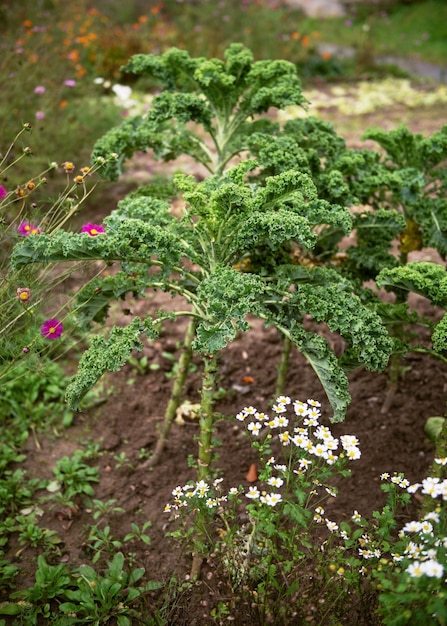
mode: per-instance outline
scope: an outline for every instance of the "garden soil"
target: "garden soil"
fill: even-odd
[[[150,546],[136,540],[125,544],[121,550],[128,555],[134,553],[135,562],[146,569],[145,579],[167,583],[174,576],[178,582],[187,581],[192,558],[188,549],[165,535],[179,527],[171,515],[163,511],[174,488],[196,478],[196,471],[189,466],[188,458],[197,454],[198,421],[186,407],[184,415],[174,423],[159,463],[154,467],[148,467],[148,459],[155,446],[172,385],[172,368],[179,355],[179,343],[185,331],[187,319],[166,323],[159,339],[146,345],[139,357],[146,356],[152,367],[142,374],[133,365],[127,365],[119,372],[107,375],[101,384],[93,406],[76,414],[72,426],[53,435],[29,439],[25,467],[30,475],[50,479],[55,462],[78,449],[98,442],[101,453],[91,462],[99,466],[100,480],[95,487],[95,499],[111,501],[124,512],[109,513],[105,520],[114,536],[122,539],[134,522],[140,526],[149,521]],[[326,514],[333,520],[349,519],[355,509],[368,518],[385,503],[380,477],[383,472],[402,472],[413,483],[426,476],[434,456],[434,448],[423,430],[428,417],[446,414],[447,364],[414,351],[403,360],[404,372],[392,396],[386,372],[374,373],[362,368],[349,375],[352,402],[344,422],[332,426],[336,434],[355,434],[360,441],[361,459],[353,463],[351,477],[342,481],[339,493],[326,507]],[[274,396],[277,368],[281,354],[281,342],[274,328],[266,328],[257,320],[250,320],[252,327],[223,351],[220,363],[216,411],[227,417],[217,424],[218,448],[215,466],[227,487],[242,485],[248,488],[247,472],[256,459],[241,424],[233,418],[244,406],[251,405],[267,412]],[[243,594],[231,588],[216,560],[211,557],[204,561],[200,580],[190,587],[180,587],[168,597],[165,590],[147,595],[147,619],[163,600],[167,603],[167,623],[172,625],[245,624],[276,623],[274,616],[264,621]],[[71,568],[91,561],[93,555],[86,541],[92,515],[86,503],[73,508],[45,505],[42,524],[57,531],[61,541],[54,563],[63,562]],[[361,145],[360,135],[369,125],[394,127],[404,119],[412,130],[429,135],[446,123],[445,112],[435,108],[415,111],[397,107],[361,118],[344,118],[328,109],[327,116],[351,145]],[[330,408],[316,375],[302,356],[293,349],[284,392],[295,400],[316,399],[322,403],[325,423],[330,424]],[[149,155],[139,155],[121,181],[101,197],[101,205],[91,207],[88,219],[97,223],[107,214],[122,195],[141,181],[166,167],[152,162]],[[140,301],[124,301],[112,309],[112,323],[126,324],[130,312],[139,315],[165,307],[174,309],[180,305],[164,293],[155,293]],[[374,624],[374,596],[366,589],[364,597],[353,601],[352,612],[339,619],[338,624]],[[192,404],[200,402],[200,360],[196,359],[185,389],[184,400]],[[317,598],[309,597],[309,614],[295,623],[317,624],[322,620]],[[412,298],[411,305],[434,320],[442,315],[421,298]],[[398,519],[399,525],[409,521],[417,513],[417,500]],[[36,555],[25,549],[19,558],[24,567]],[[419,328],[419,340],[430,346],[428,334]],[[218,615],[219,602],[228,607],[228,615]],[[336,351],[342,347],[340,338],[330,336]],[[423,259],[436,258],[435,252],[424,251]],[[32,584],[33,568],[30,564],[28,584]],[[105,560],[101,557],[96,567],[103,568]],[[76,275],[71,286],[76,288]]]

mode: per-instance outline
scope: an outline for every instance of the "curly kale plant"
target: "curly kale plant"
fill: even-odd
[[[394,346],[377,313],[363,303],[351,281],[334,267],[325,267],[320,260],[331,256],[338,240],[351,233],[352,217],[348,208],[354,197],[342,174],[333,165],[346,148],[329,127],[312,119],[302,125],[292,123],[283,130],[267,117],[258,117],[270,109],[305,103],[295,66],[285,61],[254,61],[250,51],[235,43],[225,53],[224,60],[192,58],[184,51],[173,49],[161,55],[135,55],[125,69],[158,78],[165,89],[153,99],[151,110],[146,115],[126,120],[98,141],[94,149],[94,162],[104,162],[103,174],[115,180],[127,159],[140,150],[152,150],[156,157],[167,160],[186,153],[211,173],[202,181],[180,174],[163,190],[151,184],[130,193],[104,221],[105,232],[95,236],[59,231],[27,238],[14,248],[14,265],[96,259],[114,265],[114,271],[87,284],[78,295],[77,314],[84,325],[105,320],[110,302],[131,293],[137,297],[154,288],[179,296],[179,308],[174,312],[134,319],[125,327],[114,327],[107,338],[99,334],[80,360],[79,370],[66,392],[70,406],[77,407],[87,391],[106,370],[118,370],[135,350],[142,349],[141,335],[155,338],[164,319],[187,316],[191,319],[167,415],[178,405],[192,350],[203,356],[203,372],[200,419],[199,478],[207,477],[212,456],[213,406],[220,351],[249,327],[247,316],[256,316],[275,328],[306,357],[320,379],[333,408],[333,421],[342,421],[350,400],[346,369],[362,364],[372,370],[384,369]],[[336,356],[321,332],[324,327],[342,336],[346,347],[342,356]],[[173,196],[182,198],[181,214],[170,209]],[[303,322],[309,317],[315,321],[312,331]],[[315,250],[314,262],[301,261],[310,258]]]

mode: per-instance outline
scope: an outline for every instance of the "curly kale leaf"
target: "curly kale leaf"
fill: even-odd
[[[141,220],[145,222],[150,222],[155,223],[160,226],[171,226],[177,219],[170,214],[170,205],[167,201],[160,199],[151,197],[136,193],[130,193],[123,199],[118,202],[117,209],[111,212],[111,216],[117,216]]]
[[[147,319],[143,321],[139,318],[134,318],[127,327],[114,327],[111,331],[108,338],[97,336],[93,338],[90,346],[80,359],[78,371],[68,386],[66,393],[66,400],[71,409],[77,409],[82,399],[106,371],[119,371],[126,362],[134,350],[141,351],[143,347],[140,336],[145,333],[150,339],[154,339],[158,336],[158,332],[151,320]]]
[[[288,170],[277,175],[266,178],[264,185],[258,188],[251,204],[252,209],[265,211],[274,208],[290,208],[297,207],[299,212],[302,205],[309,201],[317,198],[317,190],[310,177],[304,173],[294,170]]]
[[[122,218],[116,214],[105,218],[106,233],[93,237],[86,233],[79,234],[62,231],[57,231],[51,235],[41,234],[25,238],[16,245],[11,258],[11,263],[16,267],[28,263],[101,259],[105,261],[122,260],[136,261],[148,264],[154,256],[162,263],[168,267],[179,262],[183,250],[175,234],[161,226],[149,224],[138,219]]]
[[[348,209],[336,204],[330,204],[327,200],[321,199],[316,199],[309,202],[305,207],[305,215],[310,224],[317,226],[325,224],[333,227],[338,230],[341,230],[344,235],[349,235],[353,227],[353,217]],[[317,236],[321,238],[321,232]]]
[[[240,225],[231,244],[229,251],[230,256],[237,257],[245,253],[249,254],[256,248],[267,248],[269,252],[279,250],[286,242],[293,240],[306,249],[312,249],[316,241],[316,235],[312,230],[306,218],[284,209],[280,209],[277,211],[264,213],[260,211],[252,212]]]
[[[146,288],[150,287],[154,279],[148,275],[146,266],[137,266],[132,273],[125,271],[119,271],[115,274],[107,276],[99,276],[86,284],[76,293],[76,315],[77,321],[82,328],[88,328],[93,321],[99,323],[104,322],[107,317],[111,301],[123,300],[129,292],[135,298],[143,295]]]
[[[155,97],[150,110],[146,116],[127,120],[119,127],[110,131],[94,145],[93,158],[95,162],[106,159],[114,152],[117,156],[116,161],[104,163],[99,172],[115,180],[122,169],[124,160],[130,157],[135,151],[152,149],[156,158],[165,160],[173,159],[183,153],[188,154],[211,170],[222,171],[231,158],[247,148],[246,134],[250,133],[248,119],[273,107],[281,108],[290,104],[301,104],[305,102],[295,65],[286,61],[253,61],[252,53],[240,44],[232,44],[225,53],[224,59],[192,58],[183,51],[172,49],[159,56],[153,55],[135,55],[124,69],[137,73],[150,74],[161,80],[166,90]],[[214,143],[217,155],[215,164],[200,134],[186,127],[189,122],[201,124]],[[253,128],[259,128],[259,121],[253,121]]]
[[[133,55],[127,64],[120,69],[125,72],[132,73],[136,75],[145,75],[157,78],[163,85],[166,89],[171,90],[178,89],[178,90],[190,88],[190,77],[194,72],[196,65],[196,61],[190,57],[187,51],[173,47],[169,49],[162,55],[150,54],[139,54]]]
[[[385,131],[381,129],[370,128],[364,133],[363,138],[375,141],[386,151],[387,155],[384,162],[393,167],[404,168],[413,168],[423,171],[433,168],[443,162],[447,157],[447,126],[443,126],[441,130],[435,133],[430,137],[425,137],[420,134],[411,132],[406,126],[401,125],[397,128],[390,131]]]
[[[234,340],[238,331],[245,331],[249,328],[245,319],[248,314],[256,314],[259,307],[257,303],[263,294],[265,287],[261,279],[254,275],[241,273],[227,267],[217,266],[213,272],[201,282],[197,290],[197,296],[204,313],[204,319],[198,324],[196,338],[193,345],[195,350],[211,354],[223,349],[230,341]]]
[[[418,261],[409,263],[404,266],[382,270],[377,277],[376,281],[378,288],[384,288],[388,291],[409,293],[407,292],[414,292],[427,298],[434,304],[447,308],[447,273],[444,267],[435,263]]]
[[[353,276],[357,276],[363,281],[374,279],[383,268],[394,266],[399,262],[391,252],[393,242],[402,232],[406,225],[405,219],[398,211],[386,209],[379,209],[375,211],[364,211],[353,214],[354,222],[353,227],[356,232],[356,238],[355,245],[349,247],[346,251],[348,257],[347,266]]]
[[[330,421],[337,422],[343,421],[351,399],[348,380],[334,353],[324,338],[316,334],[306,331],[296,316],[296,312],[288,308],[288,303],[284,303],[280,309],[268,311],[266,315],[267,323],[275,326],[283,333],[288,336],[311,366],[319,379],[333,409],[333,416]]]
[[[315,154],[320,159],[324,159],[326,167],[333,165],[336,157],[344,153],[346,149],[346,144],[344,139],[337,134],[332,124],[309,115],[308,117],[291,120],[287,121],[283,129],[284,135],[292,136],[296,142],[311,154]]]
[[[432,197],[429,195],[424,195],[419,201],[413,212],[413,217],[412,221],[418,225],[423,246],[428,247],[435,248],[444,259],[447,257],[447,200],[443,197]]]
[[[172,160],[183,154],[187,154],[206,166],[210,161],[209,154],[200,138],[183,124],[175,120],[163,121],[155,121],[148,117],[137,116],[127,119],[119,126],[111,129],[95,143],[92,154],[92,162],[100,165],[98,172],[105,178],[116,181],[123,170],[124,160],[131,158],[136,151],[145,152],[151,149],[155,158],[165,161]],[[112,160],[109,155],[116,155]],[[187,98],[187,94],[182,96]]]
[[[97,140],[94,146],[91,158],[92,162],[96,164],[102,164],[98,170],[102,176],[111,180],[117,180],[123,168],[124,161],[129,158],[137,151],[145,151],[149,144],[147,134],[142,131],[143,121],[142,116],[134,116],[123,121],[120,126],[112,128],[104,136]],[[113,154],[116,158],[112,159],[109,157]]]
[[[224,175],[209,176],[203,181],[199,183],[192,176],[178,175],[174,179],[178,187],[183,193],[183,197],[190,207],[190,213],[196,216],[204,218],[211,230],[226,226],[226,221],[235,214],[248,212],[248,204],[253,192],[242,183],[247,172],[255,167],[255,161],[247,160],[242,162],[230,170]]]
[[[305,285],[297,285],[297,297],[301,304],[303,310],[310,314],[316,322],[326,322],[330,330],[338,333],[347,340],[350,345],[351,353],[356,355],[359,363],[365,364],[367,369],[379,371],[385,368],[393,349],[393,343],[382,323],[381,319],[375,312],[364,306],[356,295],[340,288],[338,284],[318,285]]]
[[[390,269],[384,269],[378,276],[376,281],[379,288],[383,287],[388,291],[406,294],[410,292],[416,293],[425,297],[431,301],[434,305],[440,306],[445,309],[447,308],[447,273],[444,267],[436,263],[424,262],[411,262],[404,266]],[[447,350],[447,319],[445,315],[437,324],[432,334],[432,341],[434,350],[441,353]]]
[[[153,122],[155,128],[159,128],[162,123],[174,118],[183,124],[191,121],[201,124],[209,132],[211,129],[211,123],[213,115],[212,111],[206,101],[200,95],[192,94],[163,92],[155,97],[152,102],[150,110],[147,115],[147,122]]]
[[[347,378],[335,355],[325,340],[320,336],[310,333],[297,333],[292,332],[291,337],[297,347],[312,367],[319,379],[327,396],[333,410],[332,422],[340,422],[344,420],[348,408],[351,401],[351,397],[349,393],[349,383]]]
[[[447,314],[438,322],[432,334],[432,340],[433,348],[437,353],[442,353],[447,351]]]
[[[255,62],[246,77],[246,83],[249,88],[247,93],[242,98],[240,110],[244,111],[246,117],[259,113],[267,112],[270,108],[275,107],[281,109],[291,105],[304,105],[306,101],[302,93],[301,85],[295,65],[290,62],[282,60],[264,60]]]

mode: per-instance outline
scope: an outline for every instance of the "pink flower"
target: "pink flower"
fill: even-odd
[[[40,95],[45,93],[46,89],[44,86],[39,85],[34,88],[34,93]]]
[[[96,236],[99,234],[105,233],[105,230],[103,226],[90,223],[86,223],[88,224],[83,225],[81,231],[83,233],[87,233],[92,236]]]
[[[28,288],[23,287],[19,287],[16,292],[16,296],[19,301],[23,303],[29,302],[31,298],[31,290]]]
[[[45,115],[45,112],[43,111],[37,111],[35,115],[35,116],[37,120],[41,120],[44,119]]]
[[[38,227],[27,222],[23,222],[19,225],[18,230],[19,234],[23,236],[27,236],[33,234],[38,234],[41,232],[39,228]]]
[[[44,322],[41,328],[41,333],[44,338],[52,340],[60,337],[63,331],[63,327],[62,323],[58,320],[53,318]]]
[[[72,79],[68,79],[64,81],[64,85],[68,87],[75,87],[76,85],[76,81]]]
[[[0,185],[0,200],[7,196],[7,191],[4,186]]]

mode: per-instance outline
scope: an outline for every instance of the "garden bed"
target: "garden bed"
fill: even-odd
[[[57,436],[39,434],[37,438],[30,437],[26,445],[27,460],[22,465],[31,476],[50,480],[55,462],[79,449],[91,452],[91,464],[99,468],[99,482],[94,485],[94,499],[113,503],[101,520],[100,528],[109,527],[108,542],[87,541],[95,509],[80,499],[73,507],[59,506],[52,502],[42,505],[41,526],[56,532],[60,541],[48,561],[53,564],[64,563],[71,569],[98,559],[96,567],[101,569],[118,549],[136,566],[145,567],[144,579],[172,585],[171,596],[166,590],[147,592],[142,623],[150,623],[155,611],[163,612],[167,624],[199,625],[229,623],[250,625],[275,622],[273,616],[261,618],[260,610],[244,590],[232,585],[212,554],[204,561],[200,580],[188,587],[182,584],[189,579],[191,557],[182,544],[165,535],[177,528],[173,514],[165,511],[174,488],[197,478],[187,459],[197,454],[198,421],[185,403],[184,415],[173,425],[162,456],[156,467],[148,467],[172,386],[172,370],[179,357],[179,344],[186,329],[186,319],[166,323],[162,334],[118,373],[106,375],[93,406],[76,414],[72,425]],[[352,400],[344,423],[331,426],[335,436],[350,432],[359,438],[362,457],[353,466],[352,477],[339,482],[340,494],[327,505],[327,515],[338,522],[349,519],[355,510],[368,518],[386,502],[380,487],[382,473],[403,473],[413,483],[426,476],[434,456],[434,447],[423,432],[427,417],[445,414],[445,396],[447,389],[447,364],[422,354],[410,353],[403,362],[405,371],[390,402],[387,373],[370,373],[364,367],[349,375]],[[266,329],[259,320],[252,319],[250,331],[242,334],[222,352],[217,411],[227,418],[218,423],[217,432],[220,442],[214,467],[226,488],[255,484],[246,475],[256,459],[242,424],[233,417],[248,404],[267,412],[275,392],[276,372],[281,354],[281,343],[275,328]],[[356,118],[341,115],[328,107],[325,118],[332,113],[336,129],[352,145],[361,146],[360,133],[367,127],[381,125],[386,117],[387,129],[404,120],[413,131],[429,134],[441,126],[437,108],[411,109],[398,105],[386,110]],[[340,607],[326,607],[313,596],[320,588],[311,571],[302,573],[302,594],[309,594],[307,614],[298,616],[307,623],[375,624],[375,591],[368,589],[352,599],[351,611],[340,614]],[[302,355],[293,349],[284,392],[294,400],[320,400],[325,423],[329,425],[330,408],[316,375]],[[125,323],[128,310],[137,315],[177,306],[168,294],[154,293],[144,300],[123,302],[113,308],[111,318],[115,324]],[[162,171],[165,167],[142,155],[134,159],[112,194],[118,196],[148,175]],[[10,543],[8,559],[16,552],[21,571],[19,585],[25,587],[34,583],[35,559],[39,551]],[[194,405],[200,401],[200,364],[199,360],[185,390],[184,401]],[[151,543],[135,539],[122,540],[136,523],[141,529],[146,521],[152,524],[146,531]],[[411,303],[419,312],[432,318],[440,314],[423,298],[414,298]],[[416,498],[397,520],[400,526],[413,519],[420,503]],[[91,209],[82,219],[97,221],[106,214],[103,205]],[[424,250],[423,260],[439,260],[434,251]],[[220,520],[216,518],[215,532],[221,531]],[[243,516],[237,521],[243,526],[246,520]],[[328,622],[327,611],[335,611]]]

